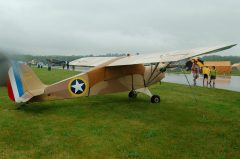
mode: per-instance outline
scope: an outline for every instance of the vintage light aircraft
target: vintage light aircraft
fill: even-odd
[[[17,103],[34,102],[71,98],[86,96],[100,95],[110,93],[129,91],[129,97],[132,98],[136,97],[139,92],[146,94],[150,97],[152,103],[160,103],[160,96],[154,95],[149,91],[148,87],[153,84],[160,81],[164,78],[166,69],[170,64],[182,60],[188,60],[194,57],[201,55],[213,53],[228,49],[236,45],[236,44],[232,45],[227,45],[201,49],[196,49],[184,51],[180,51],[163,54],[155,53],[157,54],[136,55],[132,56],[112,57],[95,57],[83,58],[74,62],[76,62],[78,66],[92,66],[93,68],[85,72],[50,85],[43,84],[31,69],[27,65],[14,63],[10,68],[8,73],[9,77],[8,84],[8,93],[10,98]]]

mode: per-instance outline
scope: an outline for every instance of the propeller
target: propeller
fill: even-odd
[[[9,67],[10,67],[10,63],[9,60],[5,54],[0,52],[0,86],[6,86],[7,75]]]

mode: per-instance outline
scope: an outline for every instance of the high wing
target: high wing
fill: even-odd
[[[107,62],[117,58],[118,57],[86,57],[84,58],[77,59],[75,60],[70,62],[69,65],[79,66],[86,67],[95,67]]]
[[[174,62],[190,58],[206,54],[214,53],[228,49],[232,48],[234,46],[238,44],[234,44],[232,45],[226,45],[213,47],[200,49],[194,49],[182,51],[169,52],[164,54],[160,53],[157,53],[145,55],[140,55],[128,56],[124,58],[117,60],[116,61],[109,64],[108,66],[115,66],[128,65],[141,64],[160,63],[165,63]]]
[[[156,53],[150,54],[136,55],[117,57],[87,57],[78,59],[71,62],[70,61],[70,65],[80,66],[87,67],[94,67],[102,65],[105,65],[106,67],[119,66],[127,65],[142,64],[161,63],[165,63],[174,62],[194,57],[206,54],[214,53],[228,49],[236,45],[237,44],[232,44],[234,45],[226,45],[211,47],[199,49],[194,49],[182,51],[178,51],[163,53]]]

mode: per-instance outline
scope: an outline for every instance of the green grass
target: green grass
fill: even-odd
[[[52,71],[47,71],[47,68],[37,69],[39,68],[33,68],[33,69],[37,74],[38,76],[44,84],[52,84],[61,80],[62,79],[64,79],[75,75],[79,73],[76,71],[70,71],[59,69],[52,69]]]
[[[140,158],[144,159],[189,158],[209,158],[218,159],[240,158],[240,93],[215,89],[196,87],[191,90],[187,86],[175,84],[163,83],[162,85],[156,84],[151,87],[151,91],[155,94],[161,94],[161,104],[151,104],[146,96],[140,94],[137,99],[129,100],[126,93],[119,93],[110,95],[87,97],[69,100],[55,101],[40,103],[32,103],[18,110],[16,105],[9,101],[7,95],[6,88],[0,88],[0,158],[19,158],[23,159],[28,158],[40,158],[44,159],[57,158],[63,159],[70,158]],[[49,84],[69,76],[77,73],[57,70],[50,72],[43,70],[34,69],[44,82]],[[194,99],[194,94],[197,99],[197,104]]]
[[[240,76],[240,71],[235,70],[231,72],[231,75],[236,76]]]

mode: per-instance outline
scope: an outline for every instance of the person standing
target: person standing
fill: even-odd
[[[217,72],[215,67],[214,65],[210,71],[210,83],[209,81],[210,86],[211,86],[215,87],[215,81]]]
[[[67,61],[67,70],[69,70],[69,61]]]
[[[65,69],[65,61],[62,66],[63,70]]]
[[[48,71],[51,71],[52,67],[52,63],[50,61],[48,64]]]
[[[204,66],[202,69],[203,79],[203,86],[205,86],[205,80],[207,80],[207,87],[209,83],[209,79],[210,69],[208,66]]]
[[[200,70],[196,60],[194,60],[194,62],[192,66],[192,70],[191,68],[193,74],[193,78],[194,86],[198,85],[197,84],[197,80],[199,76],[199,72]]]

